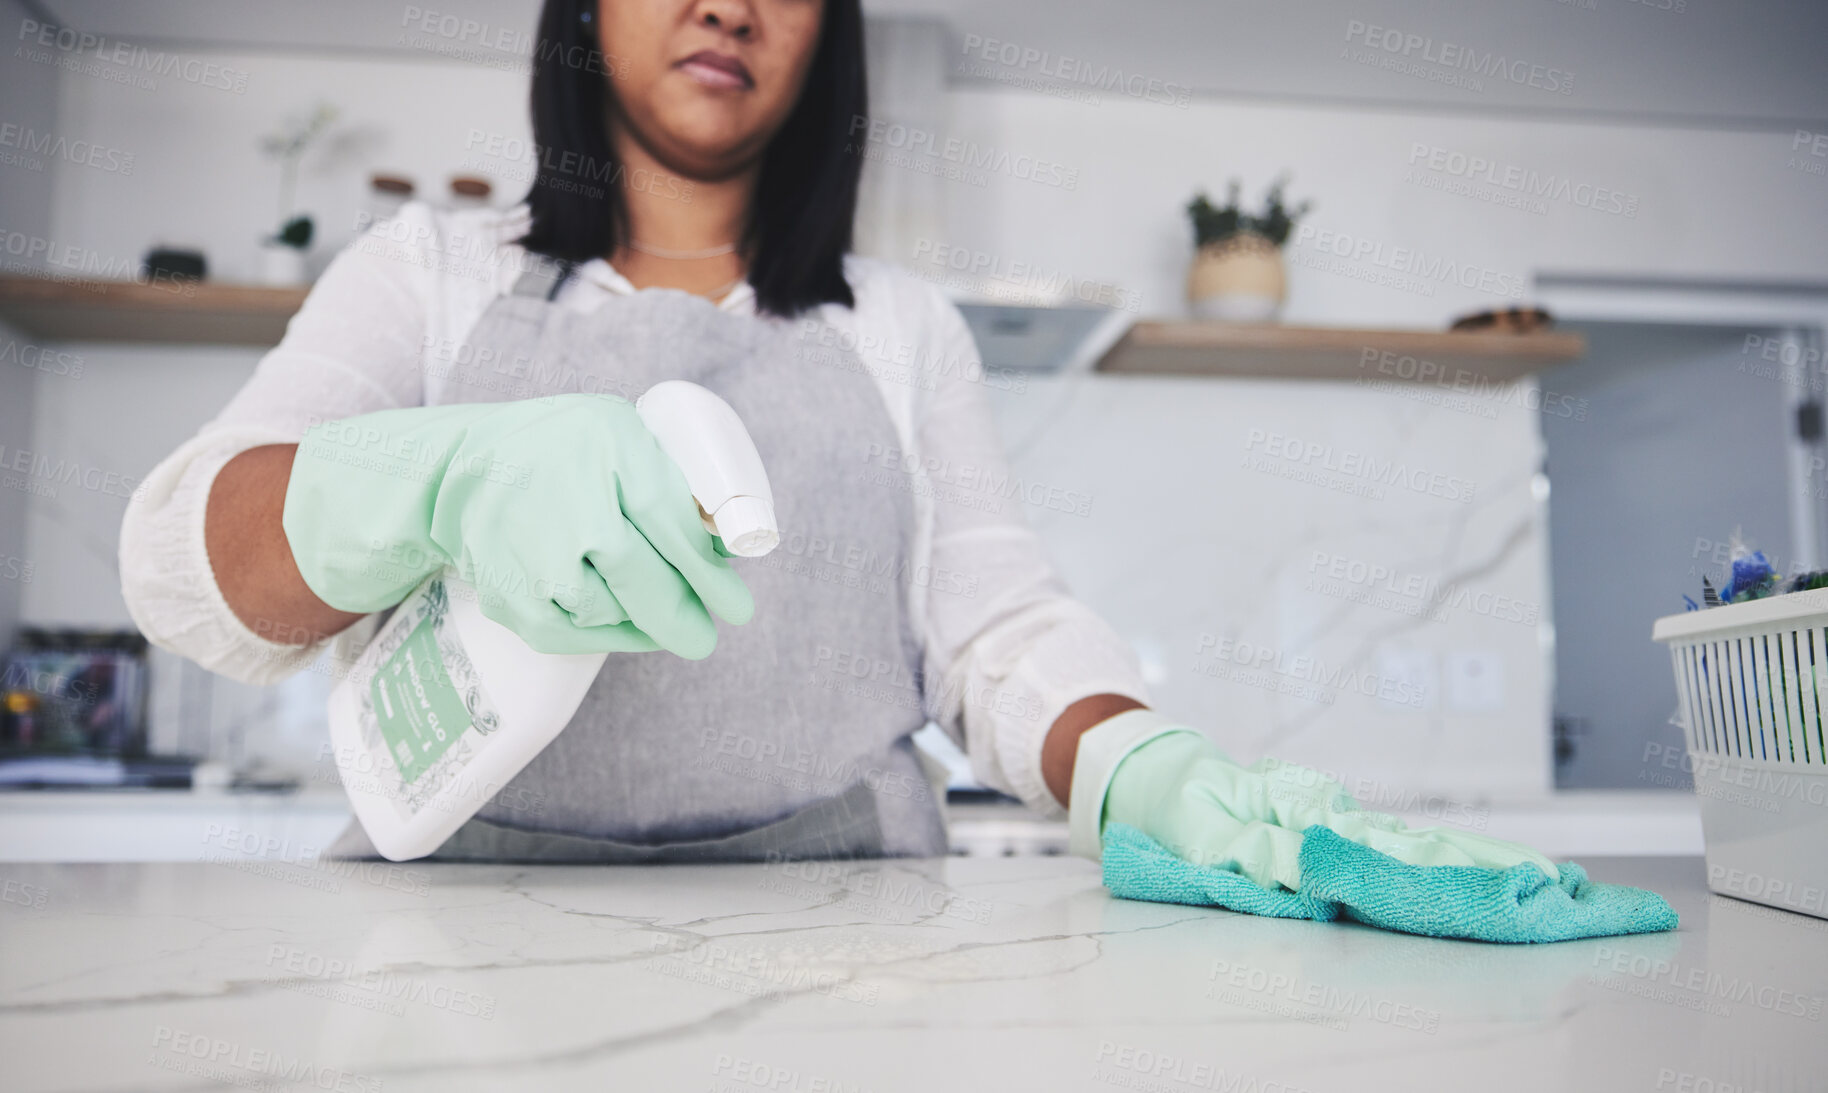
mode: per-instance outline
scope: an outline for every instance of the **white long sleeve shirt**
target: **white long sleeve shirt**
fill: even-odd
[[[922,650],[928,714],[966,750],[977,779],[1055,817],[1063,812],[1041,779],[1040,754],[1045,734],[1062,711],[1080,698],[1106,692],[1146,699],[1133,652],[1105,622],[1069,596],[1018,509],[1034,500],[1016,495],[997,440],[984,391],[987,377],[962,316],[937,290],[888,264],[852,257],[845,264],[856,307],[825,306],[819,317],[837,329],[831,337],[875,379],[904,448],[884,460],[910,473],[917,525],[913,573],[907,595]],[[219,591],[204,545],[206,499],[218,470],[236,454],[256,446],[297,442],[312,423],[431,402],[453,355],[492,300],[510,290],[529,259],[513,241],[526,230],[526,210],[447,212],[415,203],[373,228],[334,260],[274,348],[220,414],[152,471],[126,512],[121,539],[122,588],[133,619],[150,641],[227,676],[253,683],[275,682],[312,664],[325,643],[297,645],[302,635],[255,632],[237,618]],[[581,265],[554,302],[584,313],[634,287],[602,259]],[[374,632],[371,619],[334,638],[338,659],[352,658]],[[745,282],[718,304],[729,311],[754,315],[754,294]],[[971,595],[928,593],[940,582],[973,582]],[[509,380],[500,397],[520,398]]]

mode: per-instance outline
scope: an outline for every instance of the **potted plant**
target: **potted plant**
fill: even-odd
[[[1254,216],[1241,211],[1239,203],[1239,183],[1234,180],[1229,187],[1227,201],[1223,207],[1214,206],[1202,191],[1186,207],[1194,229],[1196,254],[1188,275],[1188,298],[1193,315],[1203,319],[1243,322],[1268,322],[1277,316],[1287,293],[1281,250],[1295,222],[1310,209],[1310,202],[1291,209],[1284,202],[1285,179],[1279,179],[1269,188],[1263,213]]]
[[[337,116],[334,108],[320,103],[306,119],[289,121],[277,131],[262,138],[261,147],[265,154],[280,161],[280,179],[278,207],[279,230],[262,241],[261,281],[271,285],[295,285],[305,282],[305,255],[315,234],[311,217],[295,212],[295,199],[298,165],[304,154]]]

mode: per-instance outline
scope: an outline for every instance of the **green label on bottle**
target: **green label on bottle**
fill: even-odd
[[[369,687],[377,723],[407,785],[413,783],[431,767],[471,725],[469,711],[444,669],[432,615],[421,620],[402,644],[383,662]]]

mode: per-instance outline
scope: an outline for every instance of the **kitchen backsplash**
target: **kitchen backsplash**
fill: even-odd
[[[1139,649],[1158,707],[1201,728],[1242,761],[1270,755],[1323,768],[1358,781],[1354,787],[1395,807],[1421,791],[1461,798],[1532,796],[1551,785],[1544,517],[1546,494],[1533,383],[1475,397],[1431,384],[1392,382],[1372,362],[1354,383],[1089,376],[1030,380],[1021,391],[996,392],[995,405],[1017,475],[1037,504],[1022,504],[1079,596],[1101,611]]]

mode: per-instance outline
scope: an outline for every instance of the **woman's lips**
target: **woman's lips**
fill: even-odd
[[[705,86],[723,89],[749,89],[754,87],[753,78],[744,64],[735,57],[707,50],[693,54],[674,65]]]

